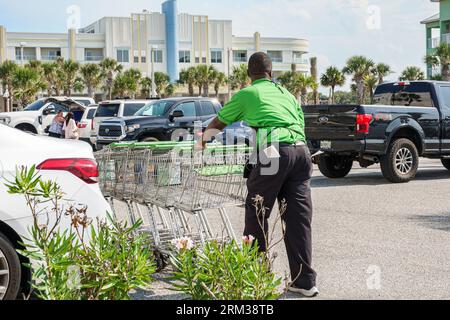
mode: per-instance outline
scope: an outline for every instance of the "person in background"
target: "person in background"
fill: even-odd
[[[78,128],[74,119],[74,116],[72,112],[69,112],[66,117],[65,120],[63,127],[64,135],[66,140],[67,139],[77,140],[79,139]]]
[[[50,124],[49,132],[49,136],[55,138],[61,138],[63,129],[63,127],[65,120],[64,116],[62,111],[59,111],[53,120],[51,126]]]

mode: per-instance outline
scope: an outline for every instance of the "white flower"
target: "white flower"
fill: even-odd
[[[251,235],[247,236],[244,236],[243,239],[244,244],[248,245],[252,245],[255,239],[255,237]]]
[[[194,243],[192,239],[187,237],[182,237],[184,238],[175,239],[171,242],[174,247],[179,251],[186,250],[192,250],[194,247]]]

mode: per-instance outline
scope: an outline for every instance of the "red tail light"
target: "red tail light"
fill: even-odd
[[[91,120],[91,130],[94,130],[95,124],[94,120]]]
[[[62,171],[66,171],[71,173],[83,181],[88,184],[93,184],[97,183],[97,179],[99,175],[97,163],[93,160],[89,159],[49,159],[40,164],[37,169],[41,170]]]
[[[370,114],[358,114],[356,123],[357,127],[356,132],[357,130],[357,134],[367,134],[369,133],[370,125],[371,121],[372,123],[373,116]]]
[[[78,123],[77,127],[81,129],[85,129],[87,126],[87,124],[85,123]]]

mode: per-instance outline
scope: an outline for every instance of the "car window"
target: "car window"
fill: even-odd
[[[125,103],[124,106],[123,116],[127,117],[128,116],[132,116],[136,114],[141,108],[145,106],[145,103]]]
[[[73,100],[86,106],[87,106],[91,105],[91,101],[89,100],[79,99],[75,99]]]
[[[89,120],[93,119],[95,115],[96,111],[96,109],[92,109],[88,110],[88,112],[86,118]]]
[[[173,106],[174,102],[172,101],[161,101],[159,102],[153,102],[146,105],[138,111],[135,115],[138,116],[164,116],[170,107]]]
[[[101,104],[97,109],[97,111],[95,115],[95,117],[117,117],[119,112],[120,104]]]
[[[431,84],[427,83],[411,83],[406,85],[390,84],[386,84],[378,86],[374,95],[373,104],[378,105],[403,106],[426,107],[434,107],[434,103],[431,92]]]
[[[32,103],[25,108],[24,111],[37,111],[41,109],[44,105],[45,103],[45,101],[41,99],[42,100],[38,100]]]
[[[187,117],[194,117],[197,115],[196,111],[195,102],[191,101],[193,102],[186,102],[182,103],[176,107],[175,108],[173,111],[177,111],[179,110],[183,111],[184,116]]]
[[[442,102],[445,107],[450,108],[450,86],[439,86],[440,96],[442,100]]]
[[[55,113],[62,112],[67,113],[65,112],[69,112],[69,108],[66,106],[59,104],[55,103],[51,103],[49,106],[49,107],[52,106],[55,108]]]
[[[206,116],[209,115],[215,115],[216,113],[216,109],[215,111],[214,104],[210,101],[201,101],[200,103],[201,105],[202,115]]]

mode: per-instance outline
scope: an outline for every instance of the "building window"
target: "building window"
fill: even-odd
[[[134,61],[133,59],[134,63],[139,63],[139,57],[138,56],[134,56]]]
[[[272,62],[277,63],[282,63],[283,61],[283,55],[282,51],[267,51],[267,55],[271,58]]]
[[[196,64],[200,63],[200,58],[198,57],[195,58],[195,63],[198,63]]]
[[[141,59],[141,63],[146,63],[146,56],[142,56]]]
[[[156,63],[163,63],[163,54],[162,50],[156,50],[154,51],[153,52],[153,62]]]
[[[36,49],[34,48],[26,48],[16,47],[15,50],[16,60],[20,61],[23,60],[29,61],[34,60],[36,60]],[[23,52],[23,58],[22,55],[22,50]]]
[[[190,55],[191,57],[191,52],[186,50],[182,50],[180,51],[179,52],[179,63],[189,63],[191,62]]]
[[[121,63],[129,63],[129,50],[123,49],[118,49],[117,52],[117,61]]]
[[[202,57],[202,63],[205,64],[207,63],[207,58],[206,57]]]
[[[223,52],[220,50],[212,50],[211,53],[211,63],[215,63],[219,64],[223,63]]]
[[[104,59],[103,50],[104,49],[85,49],[85,61],[101,61]]]
[[[247,62],[247,51],[243,50],[235,50],[237,51],[233,51],[233,61],[236,62]]]

